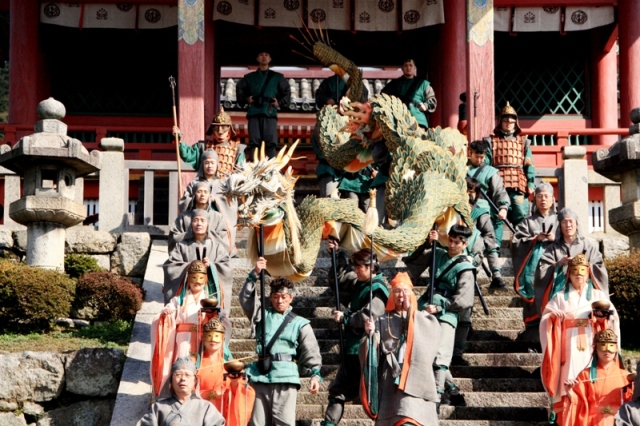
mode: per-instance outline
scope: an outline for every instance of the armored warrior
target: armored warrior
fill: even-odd
[[[529,214],[529,204],[528,197],[533,194],[535,187],[535,169],[529,139],[522,135],[518,122],[518,117],[514,108],[507,102],[499,117],[499,122],[492,135],[484,139],[491,144],[491,151],[487,157],[489,164],[498,169],[499,174],[509,195],[510,203],[508,210],[507,218],[514,227]],[[496,239],[502,242],[503,227],[501,222],[496,222]]]
[[[213,138],[198,141],[191,146],[181,141],[179,145],[180,156],[183,161],[191,166],[197,171],[200,167],[202,153],[207,150],[212,149],[218,154],[218,166],[217,173],[219,177],[224,177],[234,172],[235,167],[244,165],[245,157],[244,153],[246,146],[238,141],[232,140],[232,136],[235,136],[231,118],[221,106],[219,113],[214,116],[205,135]],[[173,132],[181,139],[180,129],[174,125]]]

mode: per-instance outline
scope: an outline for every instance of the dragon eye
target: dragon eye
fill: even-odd
[[[262,177],[263,181],[269,181],[271,177],[272,176],[268,174],[266,175],[265,175]]]

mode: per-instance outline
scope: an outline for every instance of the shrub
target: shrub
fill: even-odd
[[[605,259],[605,265],[607,269],[609,278],[609,288],[612,293],[611,300],[618,312],[620,318],[622,339],[627,347],[630,343],[634,346],[640,346],[640,335],[636,332],[640,326],[640,251],[633,248],[629,254],[616,256],[614,259]]]
[[[76,298],[73,306],[74,310],[78,311],[86,307],[92,309],[94,313],[94,319],[103,321],[122,320],[126,321],[133,320],[142,303],[144,296],[143,290],[126,278],[109,272],[90,272],[81,276],[78,280],[76,290]]]
[[[73,278],[77,278],[86,273],[91,272],[104,271],[98,264],[96,259],[87,255],[75,254],[66,254],[64,260],[64,268],[66,273]]]
[[[48,330],[56,318],[68,316],[74,298],[75,282],[65,274],[55,271],[32,267],[6,260],[0,260],[0,330],[33,331]]]

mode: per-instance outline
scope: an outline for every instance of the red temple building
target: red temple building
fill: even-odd
[[[429,118],[430,126],[458,126],[461,92],[469,94],[466,108],[470,141],[488,135],[495,126],[495,115],[508,100],[520,114],[520,125],[532,140],[536,166],[553,183],[553,171],[562,165],[562,147],[569,145],[585,145],[588,154],[628,133],[629,110],[640,105],[640,3],[636,0],[282,0],[81,0],[77,2],[22,0],[0,0],[0,55],[8,65],[10,92],[8,123],[2,124],[4,143],[14,143],[22,136],[32,132],[38,102],[52,96],[66,105],[69,134],[83,141],[88,149],[96,149],[101,138],[109,136],[124,138],[126,160],[175,161],[175,146],[172,142],[172,101],[168,78],[175,75],[178,123],[187,142],[202,139],[209,122],[222,103],[231,113],[240,138],[247,138],[244,111],[235,103],[233,85],[246,73],[255,68],[257,52],[270,51],[274,68],[284,74],[298,91],[289,109],[280,113],[279,126],[282,144],[301,138],[305,159],[293,164],[299,173],[312,179],[316,160],[308,143],[315,120],[314,87],[332,72],[293,51],[301,49],[289,35],[300,37],[299,26],[327,30],[335,48],[361,67],[373,93],[379,85],[399,75],[403,59],[414,58],[420,75],[428,78],[435,90],[439,107]],[[97,183],[86,180],[85,199],[97,198]],[[138,199],[137,173],[131,175],[130,200]],[[603,196],[596,187],[590,189],[589,199],[598,201]]]

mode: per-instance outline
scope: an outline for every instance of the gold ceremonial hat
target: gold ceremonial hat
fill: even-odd
[[[188,269],[188,275],[197,273],[206,274],[207,274],[207,269],[205,265],[202,261],[196,260],[190,264],[190,265]]]
[[[213,126],[227,125],[231,126],[232,125],[232,121],[230,116],[225,112],[223,107],[220,107],[220,112],[213,117],[211,124]]]
[[[569,265],[570,267],[575,266],[589,266],[589,262],[584,254],[578,254],[570,260]]]
[[[518,116],[516,110],[510,105],[509,101],[507,101],[505,106],[502,109],[500,115],[501,118],[505,116],[514,116],[517,120]]]
[[[594,337],[594,342],[597,343],[618,343],[618,338],[616,334],[613,330],[609,329],[605,329],[597,333]]]
[[[203,327],[203,331],[206,332],[219,332],[224,334],[226,331],[224,326],[219,319],[215,318],[207,322]]]

